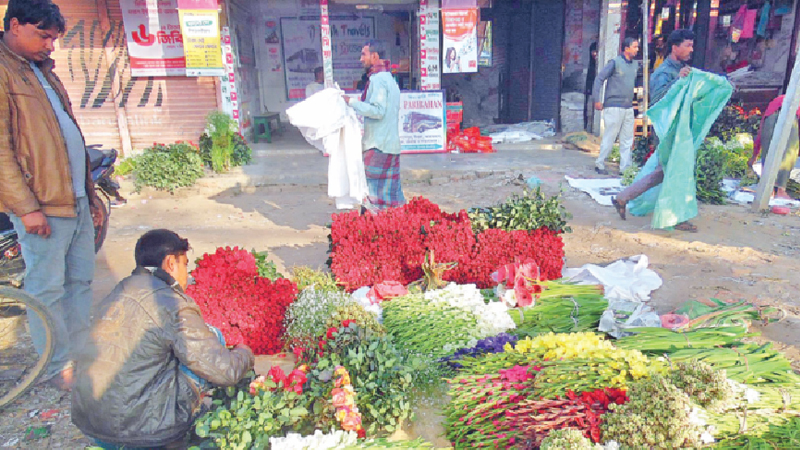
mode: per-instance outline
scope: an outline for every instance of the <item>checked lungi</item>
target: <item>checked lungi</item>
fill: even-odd
[[[385,209],[402,205],[406,202],[401,188],[400,171],[400,155],[384,153],[377,149],[370,149],[364,152],[364,163],[367,183],[369,194],[368,202],[373,209]]]

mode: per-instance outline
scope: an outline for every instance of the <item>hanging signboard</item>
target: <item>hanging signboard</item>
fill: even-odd
[[[324,82],[325,88],[330,88],[334,87],[333,74],[333,63],[331,43],[331,34],[328,11],[328,4],[327,0],[320,0],[320,31],[322,54],[324,78]]]
[[[221,43],[219,29],[219,14],[217,10],[180,10],[180,22],[184,37],[184,48],[186,63],[186,76],[223,76],[225,72],[222,59]]]
[[[229,27],[223,27],[222,32],[222,51],[225,69],[225,73],[221,78],[222,110],[238,122],[239,122],[239,111],[238,96],[235,82],[234,57],[232,49],[230,31]]]
[[[321,34],[320,17],[308,18],[280,18],[281,40],[288,101],[305,99],[305,87],[314,81],[314,70],[318,67],[324,67]],[[361,49],[368,40],[376,38],[375,21],[374,17],[338,16],[329,16],[329,28],[332,63],[332,79],[343,88],[352,88],[361,78],[365,70],[360,61]]]
[[[470,8],[470,10],[442,10],[443,36],[443,46],[444,58],[442,64],[443,73],[473,73],[478,71],[477,11]]]
[[[399,132],[402,153],[429,153],[446,152],[446,108],[444,91],[402,91],[400,95]]]
[[[135,77],[164,76],[185,76],[185,67],[184,46],[176,0],[120,0],[131,68],[131,75]]]
[[[440,52],[439,46],[440,40],[439,9],[425,3],[421,5],[419,14],[420,42],[420,88],[423,90],[439,90],[441,87]]]

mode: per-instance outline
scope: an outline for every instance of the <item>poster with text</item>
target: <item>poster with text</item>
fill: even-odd
[[[399,133],[402,153],[429,153],[446,152],[446,121],[445,92],[441,91],[402,91],[400,98]]]
[[[421,7],[419,15],[420,25],[420,86],[422,90],[437,90],[441,89],[440,53],[440,42],[439,9],[426,5]]]
[[[443,36],[443,48],[444,58],[442,64],[443,73],[473,73],[478,71],[477,10],[472,9],[468,10],[442,10]]]
[[[185,63],[183,37],[181,30],[177,0],[120,0],[131,68],[131,75],[135,77],[162,76],[185,76]]]
[[[306,86],[314,81],[314,69],[323,66],[322,42],[319,16],[312,18],[281,18],[281,40],[286,80],[287,100],[304,100]],[[338,16],[329,16],[329,29],[333,63],[333,80],[343,89],[353,88],[356,82],[360,80],[365,70],[360,61],[361,49],[366,41],[376,38],[375,21],[374,17]]]
[[[180,10],[180,21],[184,37],[184,49],[186,61],[186,76],[223,76],[225,72],[222,56],[221,42],[219,28],[219,16],[217,10]]]

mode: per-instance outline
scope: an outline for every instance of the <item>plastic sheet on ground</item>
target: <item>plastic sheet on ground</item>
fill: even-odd
[[[598,329],[618,338],[631,334],[624,329],[635,327],[661,327],[661,320],[658,314],[649,306],[644,303],[650,299],[650,293],[662,285],[662,278],[648,267],[649,261],[646,255],[638,255],[625,259],[616,261],[606,266],[601,266],[589,264],[577,269],[566,269],[563,273],[565,279],[581,284],[600,284],[604,286],[605,296],[609,302],[609,306],[602,316]]]
[[[661,327],[662,324],[660,316],[649,306],[643,303],[624,301],[610,301],[608,309],[603,314],[600,319],[598,330],[607,333],[616,338],[620,338],[634,334],[625,330],[630,328],[647,327]]]
[[[649,261],[646,255],[639,255],[616,261],[606,266],[601,266],[593,264],[587,264],[580,268],[564,269],[563,276],[570,281],[582,284],[600,284],[604,286],[605,296],[609,301],[616,300],[639,302],[647,302],[650,298],[650,293],[660,287],[663,283],[661,277],[655,272],[648,268]]]
[[[578,189],[590,195],[590,197],[603,206],[612,206],[612,197],[616,196],[623,188],[620,178],[584,179],[565,176],[566,179],[571,187]]]
[[[755,196],[755,190],[756,186],[740,187],[739,180],[727,179],[723,180],[722,189],[727,195],[730,201],[741,204],[750,204],[754,202]],[[771,198],[768,206],[779,206],[800,207],[800,201],[796,200],[782,199]]]
[[[550,137],[555,136],[555,131],[554,124],[550,121],[538,121],[536,122],[528,122],[509,125],[495,125],[484,128],[483,132],[491,136],[493,144],[502,143],[516,143],[527,142],[533,140],[540,140],[546,137]]]
[[[357,116],[353,110],[347,106],[342,98],[343,92],[337,89],[330,88],[319,92],[302,102],[288,109],[286,113],[291,123],[299,129],[305,138],[315,146],[322,145],[324,152],[330,155],[328,174],[328,196],[335,198],[337,209],[350,209],[361,205],[368,194],[365,172],[362,156],[361,131]]]

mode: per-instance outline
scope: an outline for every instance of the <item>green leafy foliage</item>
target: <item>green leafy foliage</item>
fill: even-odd
[[[324,426],[329,419],[326,412],[326,407],[329,403],[322,393],[329,389],[331,373],[338,364],[344,366],[349,373],[353,387],[356,393],[356,404],[362,415],[363,426],[369,436],[383,432],[392,433],[402,426],[403,422],[412,418],[410,392],[413,385],[413,375],[411,369],[404,363],[404,359],[389,337],[377,334],[351,323],[350,326],[340,328],[334,339],[328,341],[328,349],[310,372],[310,386],[309,390],[316,399],[311,409],[314,413],[317,427]],[[322,422],[316,417],[322,413]]]
[[[142,154],[135,157],[133,173],[135,188],[138,193],[145,186],[152,187],[159,190],[166,190],[172,192],[177,188],[191,186],[204,175],[203,164],[197,148],[185,141],[169,145],[157,144],[144,150]]]
[[[268,278],[274,282],[277,278],[286,278],[278,272],[276,264],[272,261],[268,259],[268,251],[258,252],[254,249],[251,252],[255,258],[258,271],[258,276],[264,278]]]
[[[208,114],[205,134],[200,138],[201,150],[204,161],[217,173],[226,172],[230,167],[249,163],[252,157],[250,149],[238,131],[238,127],[235,121],[227,114],[221,111],[213,111]]]
[[[115,167],[114,174],[120,176],[127,176],[131,174],[135,168],[135,164],[136,160],[135,157],[130,157],[121,160]]]
[[[711,141],[707,140],[698,149],[695,169],[698,200],[706,203],[715,204],[725,204],[726,195],[722,190],[721,185],[724,175],[725,156],[723,146],[716,143],[718,141]]]
[[[764,450],[784,450],[800,448],[800,417],[796,417],[779,424],[771,424],[767,430],[762,433],[750,433],[738,435],[718,442],[715,448],[728,450],[741,449]]]
[[[215,446],[220,449],[243,450],[253,448],[269,448],[269,436],[283,436],[290,431],[299,431],[308,419],[309,411],[305,406],[311,401],[306,394],[280,390],[273,392],[263,391],[253,397],[243,389],[237,390],[229,388],[231,396],[223,399],[217,397],[212,404],[215,408],[195,422],[195,432],[201,438],[212,440]]]
[[[237,132],[231,135],[231,140],[233,148],[230,159],[230,166],[235,167],[246,165],[252,163],[252,151],[245,139],[242,135]],[[208,167],[212,167],[212,154],[213,142],[211,138],[208,134],[203,134],[200,138],[200,150],[204,162]]]
[[[566,225],[571,216],[562,205],[560,197],[556,196],[548,198],[540,188],[529,191],[525,190],[521,196],[514,194],[504,203],[497,206],[486,208],[474,208],[469,210],[468,214],[474,231],[478,232],[488,229],[500,229],[508,231],[517,230],[534,230],[546,227],[557,232],[571,232],[571,228]]]
[[[632,163],[641,167],[644,166],[648,158],[655,148],[655,139],[651,133],[646,139],[644,136],[636,136],[632,150]]]
[[[635,178],[638,174],[640,170],[640,167],[634,163],[627,167],[623,172],[621,178],[621,184],[624,186],[628,186],[632,184]]]
[[[747,112],[742,108],[742,104],[740,100],[731,99],[723,109],[710,129],[707,137],[716,137],[726,142],[731,140],[741,133],[746,133],[755,136],[759,129],[761,117],[761,112],[756,109]]]

